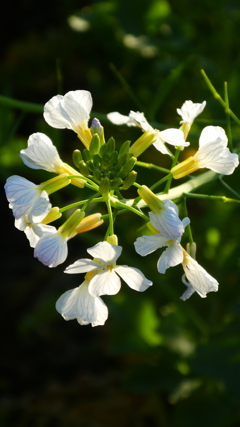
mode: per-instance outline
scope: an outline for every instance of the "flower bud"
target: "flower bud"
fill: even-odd
[[[110,181],[110,185],[111,189],[118,188],[122,185],[123,181],[120,177],[118,177],[114,178],[114,179]]]
[[[103,194],[103,193],[107,193],[110,189],[110,181],[108,177],[104,177],[101,181],[101,182],[99,186],[99,192]]]
[[[104,129],[100,122],[97,118],[95,118],[92,120],[91,127],[91,131],[92,135],[97,134],[99,137],[100,141],[100,145],[101,145],[105,144]]]
[[[128,140],[124,142],[121,146],[119,152],[119,157],[120,157],[125,154],[128,154],[129,153],[129,149],[130,147],[131,141]]]
[[[125,191],[126,190],[131,187],[136,180],[137,174],[137,172],[135,171],[131,171],[127,176],[124,181],[122,187]]]
[[[76,228],[74,233],[81,233],[86,232],[93,229],[98,227],[99,226],[104,222],[101,218],[102,215],[100,213],[96,213],[83,218],[82,220],[78,226]]]
[[[73,155],[72,156],[74,165],[78,168],[79,167],[79,163],[82,159],[82,156],[80,150],[77,149],[73,151]]]
[[[125,173],[127,176],[133,168],[136,163],[137,159],[136,157],[132,157],[130,158],[129,158],[127,162],[125,164],[121,169],[121,171]]]
[[[82,175],[88,177],[90,173],[86,163],[85,164],[84,160],[81,160],[79,163],[79,169]]]
[[[100,148],[100,139],[98,134],[94,134],[92,138],[92,140],[90,144],[89,151],[90,155],[93,156],[93,155],[98,153]]]

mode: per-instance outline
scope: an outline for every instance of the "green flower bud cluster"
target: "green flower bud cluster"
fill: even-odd
[[[98,134],[95,133],[92,138],[89,148],[89,150],[84,149],[81,154],[80,150],[74,150],[73,157],[74,164],[78,167],[81,174],[86,177],[90,177],[96,181],[99,185],[99,191],[103,193],[116,188],[128,189],[136,180],[137,172],[132,170],[137,160],[129,151],[130,145],[130,141],[125,141],[118,152],[115,148],[115,140],[111,137],[106,143],[102,143]]]

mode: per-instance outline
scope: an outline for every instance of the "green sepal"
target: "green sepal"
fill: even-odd
[[[102,178],[102,174],[100,169],[99,168],[95,168],[93,172],[93,177],[100,181]]]
[[[112,136],[111,139],[110,137],[106,144],[107,148],[107,151],[110,156],[114,150],[115,152],[115,140]]]

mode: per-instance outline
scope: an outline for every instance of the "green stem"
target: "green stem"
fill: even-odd
[[[186,233],[188,234],[188,238],[191,245],[194,241],[193,238],[190,224],[189,223],[186,227]],[[182,204],[184,213],[184,217],[188,217],[187,207],[186,202],[186,197],[183,197],[182,200]]]
[[[120,201],[116,199],[113,197],[110,198],[112,206],[119,209],[119,208],[130,211],[134,213],[139,216],[146,221],[149,221],[149,218],[139,210],[134,207],[132,206],[134,205],[129,205],[128,200],[122,201]],[[132,200],[135,202],[135,199]]]
[[[219,180],[222,185],[229,191],[233,194],[239,199],[240,199],[240,194],[238,193],[234,190],[227,184],[226,183],[220,176],[219,179]]]
[[[222,105],[225,110],[226,114],[228,114],[234,121],[240,125],[240,121],[230,108],[228,108],[226,103],[222,98],[218,92],[216,90],[207,76],[204,70],[201,70],[201,74],[202,74],[204,79],[206,83],[213,95],[215,99],[217,99],[221,105]]]
[[[105,193],[106,195],[106,199],[104,194],[104,196],[103,196],[105,200],[107,207],[109,218],[109,222],[108,233],[109,235],[113,235],[114,233],[114,225],[112,209],[110,197],[111,197],[109,193]]]
[[[63,213],[63,212],[73,208],[79,206],[83,205],[87,203],[96,203],[102,202],[104,201],[102,197],[96,198],[95,197],[96,195],[92,198],[90,202],[89,201],[89,199],[84,200],[77,202],[74,203],[66,206],[60,209],[59,208],[59,212]]]
[[[94,182],[90,179],[84,176],[74,175],[69,175],[68,177],[69,179],[76,178],[80,178],[85,180],[86,182],[84,186],[90,189],[94,190],[98,192],[99,190],[99,186]]]
[[[170,173],[168,177],[168,180],[164,190],[165,193],[168,193],[170,189],[172,180],[172,174]],[[182,148],[177,148],[175,154],[172,164],[172,168],[171,169],[177,164],[178,159],[181,149]]]
[[[171,173],[169,174],[154,184],[154,185],[149,188],[152,190],[153,190],[164,182],[170,179],[171,177],[172,179],[172,175]]]
[[[151,163],[147,163],[139,161],[137,161],[136,164],[137,166],[144,167],[148,169],[159,170],[157,171],[163,172],[168,174],[169,172],[170,174],[170,170],[168,169],[163,168],[155,165]]]
[[[227,128],[228,142],[230,144],[228,144],[231,151],[233,150],[232,137],[231,126],[231,122],[230,117],[227,113],[226,115]],[[224,96],[226,105],[228,110],[229,110],[229,102],[228,93],[227,82],[224,82]]]
[[[183,196],[189,198],[193,198],[210,200],[214,200],[221,201],[225,203],[240,203],[240,200],[239,200],[228,198],[224,196],[218,196],[201,194],[191,193],[183,193]]]

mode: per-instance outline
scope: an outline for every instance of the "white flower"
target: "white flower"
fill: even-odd
[[[173,168],[171,171],[173,178],[178,179],[183,177],[201,168],[208,168],[219,174],[228,175],[232,174],[234,170],[239,164],[239,158],[237,154],[231,153],[227,146],[228,140],[223,128],[215,126],[206,126],[203,130],[200,136],[199,143],[199,149],[194,156],[187,159]]]
[[[218,282],[210,275],[192,258],[190,256],[184,249],[183,251],[183,263],[182,263],[185,274],[188,281],[189,282],[187,291],[183,294],[181,298],[185,300],[191,296],[193,292],[193,288],[202,298],[205,298],[208,292],[218,292]],[[186,280],[184,283],[187,284]]]
[[[29,137],[28,142],[28,148],[20,151],[20,156],[25,165],[33,169],[42,169],[51,172],[58,173],[62,173],[62,169],[63,163],[59,156],[58,152],[56,148],[49,137],[42,133],[34,133]]]
[[[186,100],[188,101],[185,101],[181,108],[182,109],[177,109],[177,113],[182,117],[182,121],[179,123],[187,123],[192,124],[195,118],[202,112],[205,107],[206,103],[206,101],[204,101],[201,103],[194,103],[190,100]]]
[[[187,281],[185,274],[183,274],[182,278],[182,282],[186,285],[187,289],[180,298],[181,299],[184,301],[188,299],[195,293],[195,289],[194,288],[191,284],[191,283]]]
[[[38,241],[35,248],[34,252],[34,256],[41,262],[45,265],[51,268],[57,266],[62,263],[66,260],[68,254],[68,250],[67,243],[68,238],[64,236],[55,229],[55,227],[51,227],[53,228],[43,235]]]
[[[50,226],[42,223],[41,222],[46,216],[48,212],[42,212],[42,198],[40,197],[34,204],[32,208],[28,214],[15,219],[15,227],[21,231],[23,231],[28,239],[31,247],[35,247],[39,239],[46,233],[56,231],[55,227]],[[43,199],[43,203],[46,201]]]
[[[223,128],[215,126],[206,126],[203,130],[200,136],[199,143],[199,150],[193,157],[199,168],[207,168],[213,170],[214,172],[226,175],[232,174],[234,170],[239,164],[239,159],[237,154],[231,153],[227,147],[228,140]]]
[[[183,252],[182,248],[180,244],[181,236],[174,240],[166,238],[160,233],[152,235],[139,237],[134,243],[135,248],[136,252],[142,256],[145,256],[151,253],[160,248],[167,246],[167,248],[162,254],[159,259],[157,264],[157,268],[160,273],[164,274],[169,267],[173,267],[183,262]],[[189,218],[185,217],[182,221],[183,230],[190,222]]]
[[[41,186],[36,185],[30,181],[22,177],[14,175],[7,179],[5,186],[4,186],[6,194],[7,199],[10,203],[9,206],[13,211],[14,217],[18,219],[24,216],[29,214],[33,207],[36,202],[35,208],[32,214],[35,222],[39,222],[47,215],[51,208],[48,195],[46,191],[42,191]]]
[[[57,300],[56,305],[56,310],[62,315],[65,320],[77,319],[78,323],[82,325],[92,324],[92,326],[103,325],[108,317],[108,311],[107,307],[100,297],[93,297],[88,291],[89,282],[86,279],[80,286],[74,289],[70,290],[66,292]]]
[[[183,132],[179,129],[172,128],[162,131],[153,128],[148,122],[145,117],[143,113],[136,112],[130,111],[129,116],[124,116],[116,112],[107,114],[107,117],[115,124],[126,124],[129,126],[137,126],[141,128],[145,132],[149,131],[156,136],[155,142],[153,144],[157,150],[164,154],[170,154],[166,147],[165,148],[165,143],[175,146],[182,146],[184,147],[189,146],[189,142],[185,142]]]
[[[95,259],[80,259],[73,264],[66,268],[65,273],[72,274],[83,273],[92,271],[96,272],[90,281],[89,288],[89,293],[95,297],[103,295],[113,295],[119,292],[121,286],[121,282],[119,276],[127,283],[130,288],[142,292],[152,285],[151,281],[147,280],[140,270],[126,266],[119,266],[115,264],[122,251],[122,247],[116,245],[112,245],[105,241],[97,244],[93,247],[87,250],[88,252]]]
[[[83,90],[69,91],[64,96],[60,95],[55,96],[46,103],[44,107],[44,117],[47,123],[52,127],[62,129],[64,128],[71,129],[76,132],[84,144],[88,149],[92,136],[88,127],[88,123],[90,116],[90,112],[92,108],[92,98],[90,92]]]

